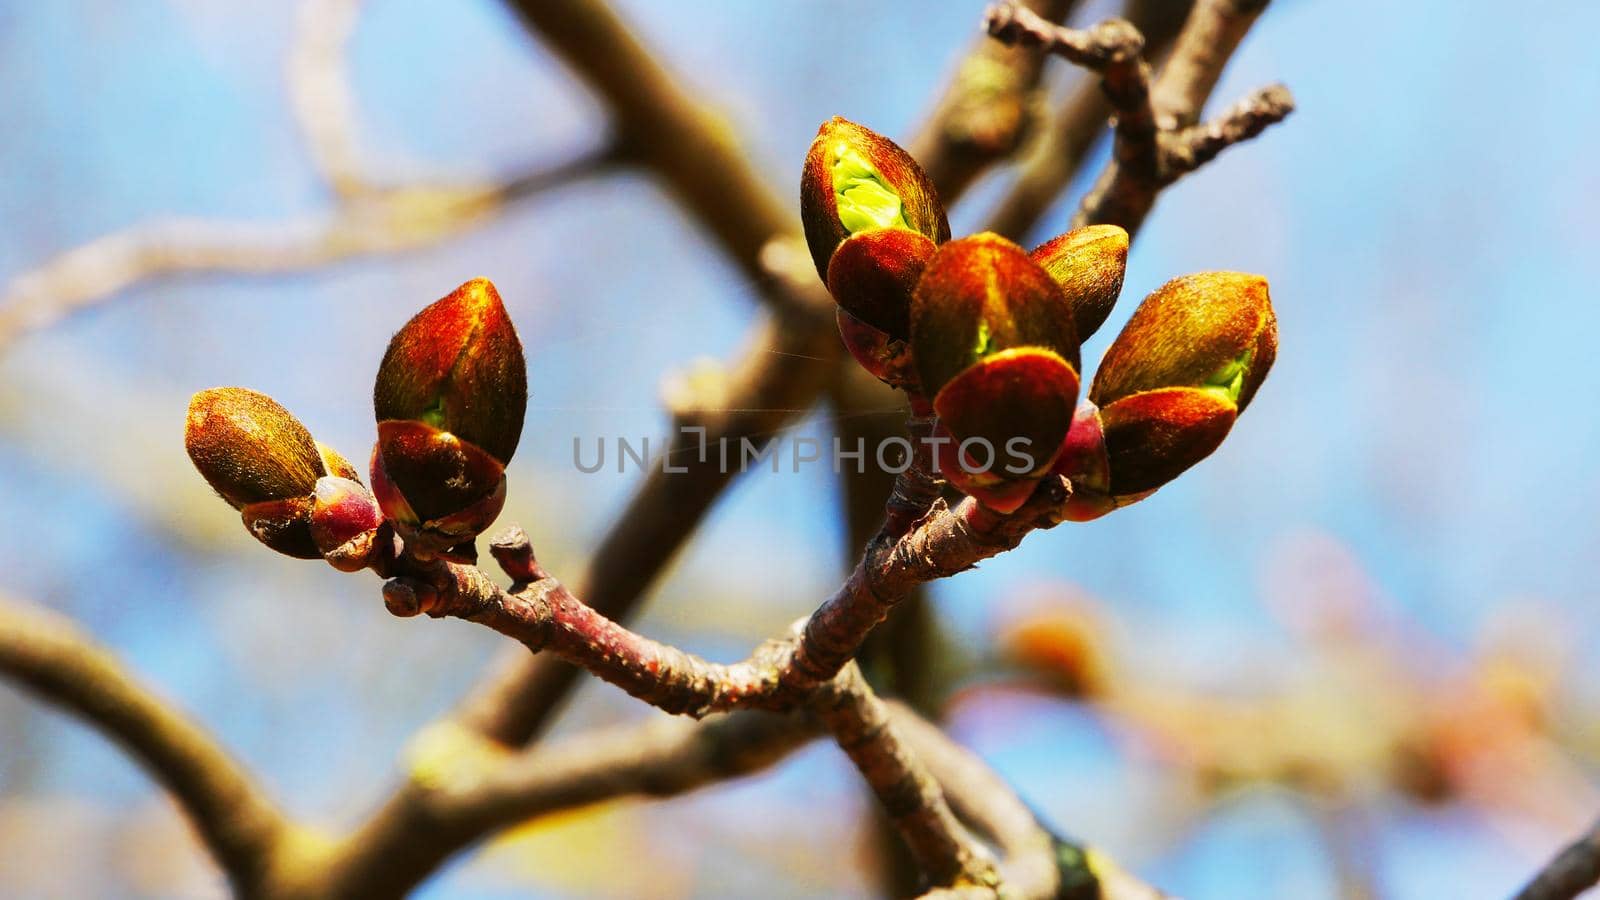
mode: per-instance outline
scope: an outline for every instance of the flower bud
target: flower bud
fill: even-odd
[[[901,341],[908,337],[911,299],[915,287],[936,247],[933,241],[918,233],[901,229],[874,229],[853,235],[840,244],[831,261],[827,278],[828,288],[841,308],[862,321]]]
[[[356,480],[342,476],[325,476],[317,481],[312,499],[310,533],[322,556],[331,564],[342,571],[356,571],[367,566],[379,528],[384,518],[372,494]]]
[[[392,521],[412,552],[422,559],[442,555],[464,560],[474,555],[469,543],[491,525],[503,507],[506,495],[504,467],[484,450],[449,433],[419,422],[390,421],[379,423],[379,439],[374,451],[371,469],[373,492],[386,518]]]
[[[1053,471],[1071,479],[1075,488],[1064,517],[1081,522],[1142,499],[1217,449],[1269,370],[1277,349],[1276,323],[1264,278],[1216,271],[1175,279],[1146,298],[1108,351],[1096,375],[1089,401],[1080,406]]]
[[[1116,225],[1093,225],[1069,231],[1035,248],[1030,254],[1060,285],[1073,314],[1077,339],[1082,343],[1103,324],[1116,302],[1123,283],[1129,240],[1127,232]]]
[[[243,522],[252,535],[272,549],[297,558],[315,559],[321,556],[311,532],[312,495],[320,478],[330,474],[353,478],[355,470],[336,452],[316,441],[299,421],[269,396],[241,388],[216,388],[199,392],[192,398],[187,415],[185,440],[187,452],[200,473],[225,501],[240,511]]]
[[[1110,403],[1138,392],[1173,387],[1189,387],[1213,390],[1243,411],[1249,403],[1274,361],[1277,347],[1276,319],[1270,303],[1267,282],[1262,276],[1230,272],[1205,272],[1172,280],[1145,298],[1102,359],[1090,396],[1104,410]]]
[[[984,357],[1003,350],[1027,346],[1050,349],[1077,370],[1079,355],[1071,311],[1055,281],[1017,245],[990,232],[951,241],[940,247],[926,267],[914,293],[911,315],[911,347],[924,390],[935,395],[946,383]]]
[[[1071,422],[1078,389],[1078,377],[1073,367],[1050,349],[1025,347],[999,351],[968,367],[940,390],[933,400],[934,409],[966,457],[964,470],[978,469],[995,482],[1037,477],[1051,466]]]
[[[374,392],[374,406],[378,422],[393,420],[422,422],[478,446],[504,465],[509,462],[520,439],[527,401],[526,367],[521,344],[498,293],[488,279],[471,280],[417,314],[392,339],[380,366]]]
[[[252,503],[309,495],[325,469],[318,446],[306,428],[276,401],[266,395],[243,388],[225,387],[205,390],[194,395],[188,408],[185,438],[187,452],[200,473],[218,494],[237,510]]]
[[[1212,390],[1189,388],[1169,388],[1140,392],[1107,405],[1100,412],[1110,473],[1109,493],[1120,500],[1155,490],[1213,452],[1223,441],[1237,417],[1238,409],[1231,401]]]
[[[1051,466],[1070,425],[1079,388],[1078,349],[1070,310],[1057,283],[1018,246],[994,234],[981,234],[944,244],[929,262],[913,296],[910,348],[922,388],[933,396],[933,406],[956,446],[939,454],[941,473],[961,490],[998,512],[1009,513],[1024,504],[1038,478]]]
[[[801,210],[805,235],[820,278],[829,283],[830,261],[841,244],[853,234],[876,229],[900,229],[918,233],[938,244],[950,238],[948,221],[933,184],[913,158],[891,140],[837,116],[822,125],[806,157],[801,186]]]
[[[373,492],[379,505],[417,556],[450,555],[462,559],[472,555],[471,540],[491,523],[505,501],[505,468],[519,441],[527,399],[525,363],[521,345],[497,292],[487,280],[477,278],[423,310],[395,335],[381,364],[374,393],[379,436],[371,465]]]

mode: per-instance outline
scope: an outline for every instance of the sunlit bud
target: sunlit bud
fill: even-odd
[[[1268,373],[1277,351],[1276,319],[1269,298],[1267,281],[1261,276],[1230,272],[1205,272],[1172,280],[1145,298],[1105,355],[1096,374],[1090,396],[1103,410],[1115,401],[1143,391],[1187,386],[1210,391],[1243,411]]]
[[[1094,225],[1069,231],[1035,248],[1030,254],[1060,285],[1073,314],[1077,339],[1082,343],[1103,324],[1116,302],[1123,283],[1129,240],[1127,232],[1116,225]]]
[[[1036,347],[1023,347],[997,352],[968,367],[945,385],[935,397],[932,404],[942,424],[956,440],[967,470],[977,469],[995,482],[1037,478],[1051,466],[1071,423],[1079,382],[1074,368],[1053,351]]]
[[[1210,454],[1222,443],[1236,418],[1238,409],[1228,398],[1213,390],[1189,388],[1167,388],[1137,393],[1104,406],[1100,412],[1110,473],[1110,492],[1123,506],[1142,494],[1158,488]]]
[[[198,471],[218,494],[236,509],[255,503],[310,495],[318,478],[326,472],[319,447],[305,427],[278,403],[266,395],[243,388],[225,387],[205,390],[193,395],[188,410],[185,435],[186,450]]]
[[[463,558],[472,554],[471,542],[498,514],[505,498],[505,468],[519,440],[527,399],[525,363],[521,345],[497,292],[487,280],[477,278],[422,311],[394,336],[380,368],[374,393],[379,436],[372,463],[373,492],[385,516],[391,519],[413,553],[424,558],[435,555]]]
[[[918,233],[939,244],[949,238],[949,228],[944,209],[929,178],[911,156],[891,140],[837,116],[821,126],[805,160],[801,188],[801,210],[805,236],[819,275],[828,283],[830,261],[839,245],[853,234],[875,229],[900,229]]]
[[[216,388],[197,393],[191,400],[186,421],[185,447],[196,468],[219,495],[240,512],[244,524],[253,536],[275,551],[299,558],[315,559],[321,555],[310,533],[311,499],[317,480],[334,468],[349,466],[339,455],[314,440],[302,424],[269,396],[241,388]]]
[[[1098,407],[1098,422],[1109,477],[1103,487],[1085,467],[1092,458],[1093,430],[1075,425],[1056,471],[1073,479],[1085,477],[1084,490],[1074,492],[1081,509],[1068,512],[1071,519],[1106,510],[1089,502],[1107,496],[1119,507],[1143,498],[1216,450],[1269,371],[1277,350],[1276,323],[1265,280],[1259,276],[1226,272],[1210,272],[1174,279],[1147,297],[1104,356],[1089,396]]]
[[[1079,353],[1071,312],[1058,284],[1016,244],[990,232],[948,242],[939,248],[927,265],[914,293],[911,315],[911,347],[924,390],[936,394],[945,384],[976,362],[1001,351],[1023,347],[1038,347],[1052,351],[1077,371]]]
[[[868,324],[900,340],[909,337],[909,319],[912,293],[929,259],[937,249],[934,242],[921,234],[901,229],[875,229],[854,234],[840,245],[831,261],[827,279],[829,290],[842,308]]]
[[[382,514],[372,494],[356,480],[341,476],[325,476],[317,481],[313,495],[310,528],[311,536],[324,558],[336,568],[346,571],[354,571],[365,567],[370,557],[377,531],[383,520]]]
[[[372,459],[372,489],[385,517],[392,521],[412,552],[423,559],[433,556],[464,558],[475,553],[469,548],[472,539],[490,526],[503,507],[506,494],[504,467],[485,451],[449,433],[419,422],[390,421],[379,423],[379,440]]]
[[[931,395],[942,426],[955,440],[955,449],[940,453],[941,473],[955,486],[997,512],[1012,512],[1026,501],[1036,480],[1051,466],[1068,430],[1079,388],[1078,351],[1071,315],[1058,284],[1018,246],[994,234],[981,234],[943,244],[929,262],[913,296],[910,349],[922,389]]]
[[[377,421],[415,421],[452,434],[486,451],[503,465],[509,462],[519,441],[527,402],[526,368],[521,344],[497,291],[487,279],[473,279],[419,312],[392,339],[379,369],[373,396]]]

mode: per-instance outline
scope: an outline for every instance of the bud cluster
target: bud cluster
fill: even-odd
[[[379,436],[370,461],[371,489],[362,484],[360,474],[347,460],[314,439],[306,428],[271,397],[242,388],[218,388],[200,392],[190,402],[185,443],[196,468],[225,500],[239,510],[249,531],[270,548],[297,558],[323,558],[344,571],[365,568],[385,549],[381,535],[392,528],[413,557],[475,560],[474,540],[499,514],[506,494],[505,468],[519,441],[528,396],[523,350],[497,291],[489,281],[478,278],[421,311],[394,336],[380,365],[373,396]]]
[[[1087,399],[1080,402],[1080,344],[1105,323],[1121,291],[1129,236],[1117,226],[1090,226],[1069,231],[1029,252],[991,232],[951,240],[945,212],[928,177],[904,149],[863,127],[836,117],[822,126],[805,162],[801,191],[804,230],[819,273],[837,302],[841,336],[852,355],[873,375],[930,405],[938,417],[937,434],[951,438],[941,449],[940,469],[956,487],[999,513],[1017,510],[1046,475],[1062,475],[1074,482],[1068,517],[1086,520],[1142,498],[1213,451],[1263,380],[1276,352],[1276,327],[1264,278],[1214,271],[1176,279],[1146,298],[1103,360]],[[1011,446],[1025,444],[1038,466],[1026,472],[1004,470],[971,456],[967,446]]]

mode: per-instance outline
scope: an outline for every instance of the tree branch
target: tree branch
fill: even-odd
[[[200,728],[132,679],[109,653],[93,643],[65,619],[47,611],[0,599],[0,671],[50,702],[59,705],[125,747],[173,797],[194,826],[205,845],[240,893],[252,896],[278,863],[277,855],[291,834],[291,825],[238,764]]]
[[[1053,116],[1036,148],[1032,149],[1020,167],[1013,184],[987,220],[986,229],[1020,241],[1079,172],[1090,150],[1104,132],[1104,122],[1114,113],[1103,87],[1095,79],[1084,79],[1075,84],[1059,111]],[[1190,0],[1129,0],[1124,15],[1144,37],[1144,53],[1147,60],[1159,60],[1167,54],[1187,14]]]
[[[979,38],[959,64],[931,114],[907,146],[932,181],[947,207],[988,167],[1011,156],[1029,136],[1038,117],[1038,87],[1044,61],[1038,54]],[[1026,0],[1027,8],[1048,21],[1061,21],[1077,4],[1077,0]]]
[[[674,717],[587,733],[515,753],[462,725],[444,721],[424,730],[413,743],[406,786],[346,840],[317,885],[322,894],[331,896],[402,897],[437,868],[443,859],[499,829],[542,816],[627,796],[669,797],[765,769],[815,737],[820,729],[805,715],[778,716],[760,712],[743,712],[694,722]]]
[[[1523,889],[1516,894],[1514,900],[1570,900],[1600,882],[1600,820],[1586,832],[1547,863]]]
[[[890,720],[888,709],[867,685],[853,662],[811,700],[811,706],[872,788],[881,805],[900,832],[917,863],[935,884],[995,888],[999,877],[986,853],[970,838],[950,810],[942,789],[905,742],[900,726]]]
[[[0,297],[0,349],[26,334],[109,299],[142,282],[188,274],[224,273],[262,275],[308,270],[363,256],[398,253],[442,242],[496,217],[506,206],[556,187],[611,170],[622,160],[616,147],[607,145],[563,163],[534,166],[500,181],[478,178],[427,178],[388,183],[365,170],[351,126],[355,105],[344,67],[348,40],[355,27],[360,0],[308,0],[302,6],[285,74],[292,107],[314,166],[334,194],[334,207],[325,214],[278,222],[184,218],[154,218],[73,248],[12,279]]]
[[[605,3],[595,0],[507,0],[512,8],[538,37],[600,95],[612,115],[618,138],[629,156],[660,178],[751,280],[761,287],[763,297],[772,307],[814,315],[831,311],[831,303],[812,292],[793,293],[786,282],[773,279],[762,257],[771,241],[778,238],[801,239],[791,206],[779,198],[752,167],[730,124],[678,83]]]
[[[557,579],[537,569],[537,579],[505,591],[476,567],[440,562],[419,563],[400,551],[374,561],[373,569],[387,579],[384,589],[385,604],[394,615],[462,618],[488,626],[536,651],[548,649],[659,709],[696,716],[740,708],[793,709],[849,664],[868,634],[912,587],[960,572],[1019,543],[1030,530],[1056,525],[1071,488],[1063,478],[1046,478],[1025,506],[1009,516],[997,516],[968,497],[952,509],[937,499],[926,516],[903,534],[883,533],[868,550],[844,586],[805,621],[797,638],[766,642],[742,662],[715,664],[630,631],[582,602]],[[496,539],[497,553],[526,539],[517,528],[511,536]]]
[[[1258,94],[1248,113],[1238,111],[1198,135],[1183,132],[1196,121],[1228,58],[1266,4],[1265,0],[1200,0],[1187,21],[1161,78],[1151,87],[1144,62],[1130,63],[1124,57],[1134,42],[1125,32],[1138,33],[1132,26],[1114,19],[1087,32],[1055,26],[1010,3],[999,4],[988,11],[989,33],[998,40],[1035,45],[1102,74],[1102,86],[1119,114],[1115,158],[1083,200],[1072,226],[1109,223],[1135,232],[1153,206],[1159,191],[1204,161],[1200,147],[1212,157],[1227,145],[1255,134],[1292,111],[1292,99],[1282,86]]]

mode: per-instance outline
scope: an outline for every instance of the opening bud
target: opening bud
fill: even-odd
[[[313,493],[310,528],[311,535],[322,556],[334,567],[343,571],[358,571],[368,564],[383,517],[373,495],[355,479],[330,475],[318,479]]]
[[[949,239],[949,224],[933,184],[913,158],[894,142],[866,128],[837,116],[821,126],[804,163],[801,190],[802,223],[819,277],[829,283],[830,261],[841,244],[853,234],[880,229],[904,230],[920,234],[936,244]]]
[[[931,258],[913,294],[910,349],[922,388],[933,396],[933,407],[958,449],[948,454],[955,467],[941,462],[942,474],[960,489],[996,511],[1011,512],[1025,502],[1037,480],[1050,468],[1070,425],[1079,389],[1078,350],[1071,314],[1057,283],[1018,246],[994,234],[982,234],[945,243]]]
[[[1232,272],[1205,272],[1174,279],[1152,293],[1143,301],[1105,355],[1094,380],[1090,397],[1102,407],[1139,392],[1176,387],[1206,389],[1243,412],[1266,376],[1277,353],[1277,328],[1266,281],[1262,276]]]
[[[385,517],[393,523],[410,550],[422,559],[440,555],[460,562],[475,559],[472,540],[491,525],[504,505],[507,490],[503,465],[488,453],[450,433],[419,422],[381,422],[371,466],[373,492]]]

